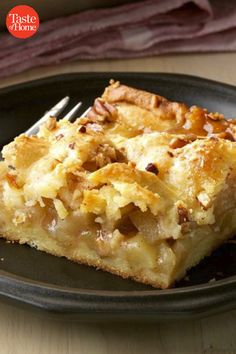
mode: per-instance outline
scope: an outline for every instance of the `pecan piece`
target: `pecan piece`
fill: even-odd
[[[86,133],[86,127],[83,125],[79,127],[78,130],[78,131],[82,133]]]
[[[70,143],[68,147],[73,150],[75,147],[75,142],[71,143]]]
[[[180,138],[174,138],[170,141],[169,146],[170,148],[175,149],[184,147],[188,142],[187,141]]]
[[[57,141],[61,140],[64,136],[63,134],[59,134],[55,137]]]
[[[178,137],[179,138],[174,138],[170,141],[169,146],[170,148],[174,149],[181,148],[190,143],[196,140],[197,138],[197,136],[193,134],[188,134],[182,138]]]
[[[56,118],[55,117],[51,117],[51,115],[46,122],[46,124],[45,124],[47,129],[50,131],[54,130],[56,128],[57,122]]]
[[[152,163],[149,163],[145,168],[146,171],[153,173],[156,175],[158,175],[159,171],[157,167]]]
[[[16,176],[9,173],[7,173],[6,177],[7,183],[8,181],[9,186],[14,188],[19,189],[19,185],[17,183]]]
[[[174,155],[171,151],[167,151],[167,153],[171,158],[175,156]]]
[[[178,224],[181,225],[189,221],[188,212],[186,208],[184,206],[180,205],[179,205],[177,209],[178,215]]]
[[[100,120],[105,121],[105,120],[109,121],[113,121],[115,120],[117,116],[117,112],[116,108],[112,105],[106,102],[105,102],[101,99],[97,98],[94,103],[93,108],[89,111],[88,116],[89,118],[94,119],[94,113],[96,117],[96,113],[97,115],[97,120]],[[98,119],[98,116],[100,116],[100,119]]]

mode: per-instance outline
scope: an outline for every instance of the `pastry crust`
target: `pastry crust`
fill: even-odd
[[[92,266],[160,288],[168,288],[187,273],[185,272],[236,232],[236,190],[234,182],[236,173],[235,123],[218,113],[210,113],[205,109],[194,106],[188,107],[181,103],[171,102],[160,96],[113,82],[95,102],[87,117],[78,118],[74,123],[50,118],[37,135],[30,137],[21,135],[3,149],[4,160],[0,164],[0,230],[3,238],[27,244],[57,256],[64,256],[71,260]]]

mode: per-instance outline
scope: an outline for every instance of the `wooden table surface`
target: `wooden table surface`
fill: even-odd
[[[236,311],[219,315],[205,319],[185,322],[158,324],[84,324],[59,321],[45,317],[40,317],[34,313],[30,313],[4,304],[0,304],[0,354],[115,354],[152,354],[236,354]],[[200,76],[236,85],[236,53],[226,54],[210,54],[176,55],[130,60],[108,60],[92,62],[86,61],[51,67],[34,69],[13,77],[0,80],[0,87],[41,77],[63,73],[83,71],[140,71],[182,73]]]

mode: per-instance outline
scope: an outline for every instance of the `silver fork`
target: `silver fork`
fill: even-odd
[[[53,117],[58,117],[61,112],[62,114],[62,112],[68,104],[70,99],[67,95],[48,111],[46,112],[42,118],[41,118],[32,126],[24,133],[27,135],[32,135],[37,133],[41,124],[43,124],[50,116]],[[82,102],[78,102],[64,117],[65,120],[66,118],[69,122],[70,121],[75,117],[78,111],[82,104]],[[90,106],[80,117],[86,116],[86,115],[89,111],[91,108]]]

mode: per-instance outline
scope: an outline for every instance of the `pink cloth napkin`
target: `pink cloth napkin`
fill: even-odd
[[[17,39],[6,33],[0,34],[0,77],[11,75],[36,66],[49,65],[81,59],[114,58],[128,58],[180,52],[225,51],[236,51],[236,5],[235,1],[209,0],[146,0],[111,8],[91,10],[41,23],[37,34],[33,37],[25,40]]]

